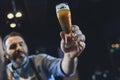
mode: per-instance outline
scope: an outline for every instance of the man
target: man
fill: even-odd
[[[63,58],[57,58],[50,56],[46,54],[41,54],[28,56],[28,48],[26,43],[21,35],[21,34],[14,32],[7,35],[3,40],[3,47],[5,52],[5,56],[10,59],[11,63],[10,62],[7,66],[7,70],[8,78],[10,80],[54,80],[54,76],[58,76],[65,77],[74,75],[75,71],[76,71],[77,63],[77,57],[81,54],[85,47],[85,37],[82,33],[77,25],[74,25],[72,26],[71,37],[67,37],[64,33],[65,32],[60,32],[61,40],[61,50],[62,50],[64,54]],[[71,41],[75,43],[70,46],[65,46],[71,43]]]

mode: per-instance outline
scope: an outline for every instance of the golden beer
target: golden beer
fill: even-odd
[[[65,39],[66,43],[65,47],[68,48],[74,45],[74,42],[71,38],[70,40],[71,36],[71,33],[70,35],[72,27],[71,24],[72,26],[71,21],[71,13],[69,7],[67,3],[61,3],[57,5],[56,6],[56,11],[57,17],[59,21],[60,25],[66,36]],[[67,37],[67,38],[66,39],[66,37]]]
[[[56,11],[57,17],[59,21],[60,25],[62,29],[66,35],[70,35],[69,34],[71,31],[71,13],[68,5],[66,4],[68,3],[61,3],[56,6]]]

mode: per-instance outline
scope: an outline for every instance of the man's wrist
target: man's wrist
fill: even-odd
[[[69,54],[65,53],[64,55],[64,59],[68,60],[69,61],[74,61],[72,60],[77,59],[77,57],[74,57]]]

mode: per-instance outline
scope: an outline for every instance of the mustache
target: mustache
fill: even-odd
[[[23,58],[22,54],[23,56],[23,54],[26,55],[26,53],[24,51],[19,50],[15,51],[15,52],[13,56],[13,59],[19,58]]]

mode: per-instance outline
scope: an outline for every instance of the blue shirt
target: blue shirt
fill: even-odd
[[[55,80],[55,78],[53,77],[58,76],[64,77],[66,76],[61,69],[61,63],[62,59],[60,58],[56,58],[46,54],[40,54],[36,55],[32,55],[28,57],[26,64],[22,67],[16,70],[15,71],[12,67],[12,63],[8,64],[7,67],[7,72],[9,80],[12,80],[9,78],[12,78],[14,80],[38,80],[33,69],[30,64],[30,60],[29,59],[31,58],[38,72],[42,79],[43,80]]]

